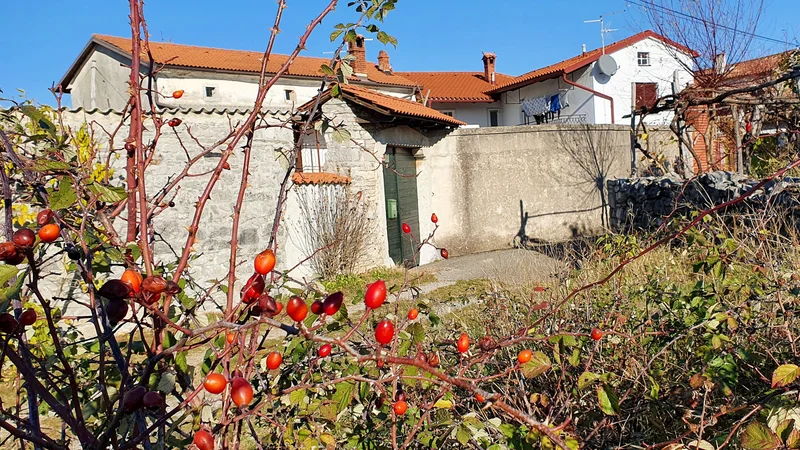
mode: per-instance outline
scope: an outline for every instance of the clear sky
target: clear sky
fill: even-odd
[[[497,52],[497,71],[517,75],[577,54],[584,42],[590,50],[600,46],[599,24],[583,24],[584,20],[623,11],[607,18],[606,27],[620,30],[608,35],[607,42],[621,39],[649,27],[640,10],[622,0],[401,0],[383,27],[400,41],[397,48],[387,48],[396,71],[482,71],[481,55],[483,51]],[[0,0],[0,15],[3,19],[3,41],[0,59],[0,87],[3,97],[18,96],[17,88],[24,89],[28,97],[43,103],[54,104],[47,89],[61,78],[93,33],[129,36],[127,0]],[[277,2],[264,0],[148,0],[144,7],[152,40],[226,48],[264,51]],[[760,34],[796,43],[800,33],[800,0],[767,0],[767,7],[758,30]],[[289,0],[276,50],[280,53],[289,53],[310,20],[328,2],[321,0]],[[338,10],[314,33],[305,56],[324,56],[336,47],[328,39],[335,23],[354,19],[356,13],[345,7],[347,0],[342,0]],[[783,51],[788,47],[756,40],[755,52]],[[383,44],[370,40],[367,44],[368,58],[374,61]]]

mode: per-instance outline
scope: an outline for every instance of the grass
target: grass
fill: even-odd
[[[379,268],[363,274],[341,275],[334,279],[322,281],[322,284],[325,288],[327,292],[335,292],[340,291],[344,294],[346,299],[350,299],[363,296],[365,290],[367,285],[380,279],[384,280],[387,286],[390,290],[395,285],[398,289],[404,282],[405,272],[402,268],[396,267],[389,268]],[[424,273],[418,276],[413,276],[409,275],[409,285],[416,287],[436,281],[435,275]]]

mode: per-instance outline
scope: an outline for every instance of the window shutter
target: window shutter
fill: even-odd
[[[638,111],[642,108],[651,108],[655,105],[658,98],[657,91],[657,83],[636,83],[636,100],[635,104]]]

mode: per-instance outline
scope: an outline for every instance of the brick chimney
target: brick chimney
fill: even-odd
[[[496,84],[495,68],[496,58],[496,53],[484,53],[482,58],[484,65],[484,75],[486,80],[492,85]]]
[[[355,42],[348,42],[348,53],[356,59],[350,63],[356,74],[367,74],[367,67],[365,43],[364,35],[357,35]]]
[[[391,73],[392,69],[390,63],[390,59],[388,53],[384,50],[380,50],[378,57],[378,67],[380,71]]]

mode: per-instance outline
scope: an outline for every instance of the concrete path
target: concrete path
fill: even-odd
[[[414,272],[432,273],[438,281],[429,284],[446,283],[443,285],[452,284],[460,280],[488,279],[504,285],[516,285],[539,281],[544,281],[551,277],[559,268],[563,267],[563,263],[546,255],[533,251],[521,249],[506,249],[451,258],[447,260],[442,260],[415,268]],[[422,285],[424,292],[427,285]]]

